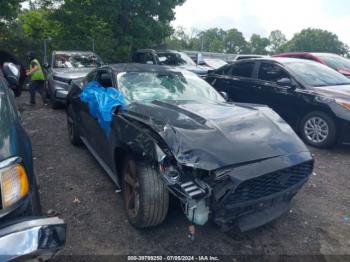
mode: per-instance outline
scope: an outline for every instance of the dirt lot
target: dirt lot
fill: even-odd
[[[245,234],[222,233],[216,225],[211,223],[198,229],[196,240],[191,242],[187,237],[188,223],[178,206],[174,203],[164,223],[156,228],[144,230],[137,230],[128,224],[123,208],[121,195],[115,192],[115,186],[86,149],[73,146],[68,142],[65,111],[52,109],[39,106],[32,108],[24,104],[29,98],[25,92],[19,101],[24,126],[32,139],[36,171],[40,184],[40,193],[44,211],[55,210],[68,224],[67,244],[63,254],[70,255],[160,255],[302,255],[319,255],[316,261],[350,261],[350,256],[325,256],[329,255],[350,255],[350,171],[350,146],[340,146],[330,151],[311,149],[316,159],[315,173],[294,200],[292,209],[275,222],[259,229]],[[83,261],[90,261],[89,257]]]

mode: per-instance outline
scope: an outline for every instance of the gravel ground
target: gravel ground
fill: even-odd
[[[39,180],[42,205],[45,212],[55,210],[68,224],[67,244],[62,254],[69,255],[198,255],[274,255],[303,255],[302,260],[308,257],[304,255],[317,255],[317,261],[350,261],[350,200],[349,196],[350,186],[350,146],[339,146],[331,150],[318,150],[311,148],[316,160],[315,173],[295,198],[291,210],[274,222],[261,228],[244,234],[230,233],[222,233],[216,225],[211,223],[197,229],[196,241],[191,241],[187,238],[188,223],[177,203],[173,200],[170,211],[164,223],[156,228],[142,230],[138,230],[129,225],[124,211],[121,195],[115,192],[115,186],[86,149],[72,146],[68,141],[65,110],[54,110],[39,105],[33,108],[24,104],[29,99],[26,91],[18,101],[24,126],[32,140],[36,172]],[[83,261],[93,261],[91,256]],[[327,256],[329,255],[349,255],[347,256]]]

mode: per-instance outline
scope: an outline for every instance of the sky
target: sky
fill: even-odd
[[[247,39],[254,33],[267,37],[272,30],[280,29],[286,35],[288,39],[292,38],[294,34],[308,27],[319,28],[330,31],[338,35],[339,39],[350,46],[350,0],[187,0],[184,4],[176,8],[176,20],[171,24],[175,27],[180,26],[184,27],[188,30],[197,29],[201,30],[216,27],[225,29],[236,28],[243,33]]]

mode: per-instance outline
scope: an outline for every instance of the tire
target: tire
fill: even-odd
[[[336,140],[336,125],[333,119],[325,113],[317,111],[315,111],[308,114],[302,119],[300,127],[300,132],[301,136],[305,143],[318,148],[327,148],[331,147],[335,144]]]
[[[77,126],[77,123],[75,113],[71,104],[69,104],[67,110],[67,126],[69,139],[71,143],[72,144],[76,146],[81,146],[82,144]]]
[[[150,166],[146,164],[137,163],[132,156],[126,156],[124,162],[122,169],[122,189],[125,208],[128,220],[130,224],[137,228],[145,228],[155,226],[161,224],[164,220],[167,214],[169,205],[169,193],[165,185],[161,180],[157,171]]]

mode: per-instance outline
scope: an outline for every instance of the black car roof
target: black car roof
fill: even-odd
[[[117,64],[113,64],[106,66],[110,68],[115,72],[164,72],[179,72],[186,71],[186,70],[175,67],[160,65],[141,64],[139,63],[121,63]]]
[[[266,57],[262,58],[255,58],[244,60],[240,60],[233,62],[236,63],[242,63],[256,61],[274,62],[281,64],[285,64],[291,62],[300,62],[302,61],[306,63],[315,63],[314,61],[302,59],[297,58],[281,57]]]

